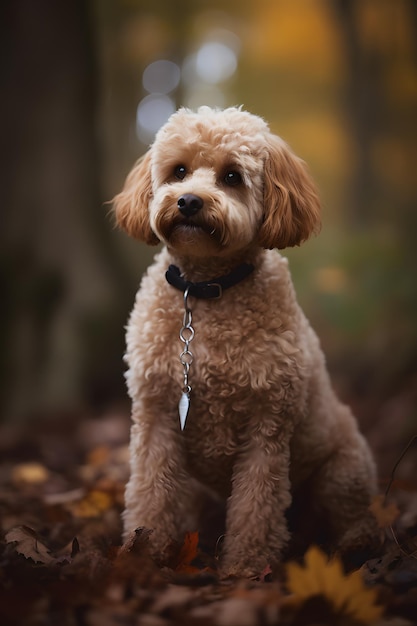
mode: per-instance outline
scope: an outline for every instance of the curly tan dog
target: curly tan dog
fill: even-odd
[[[345,551],[356,548],[373,535],[374,527],[368,506],[375,489],[375,469],[371,454],[349,409],[339,401],[332,389],[318,339],[297,303],[286,260],[275,250],[300,244],[319,228],[319,200],[305,166],[260,118],[234,107],[223,111],[202,107],[196,112],[180,109],[158,133],[152,147],[130,172],[123,190],[115,199],[116,221],[133,237],[152,245],[162,242],[166,244],[144,277],[127,327],[127,384],[132,401],[131,476],[126,490],[125,535],[141,525],[153,529],[154,550],[160,549],[172,538],[180,539],[185,530],[196,529],[198,490],[208,487],[227,502],[226,529],[222,562],[223,575],[258,575],[267,564],[277,564],[289,539],[286,516],[294,492],[307,483],[311,502],[327,523],[331,540]]]

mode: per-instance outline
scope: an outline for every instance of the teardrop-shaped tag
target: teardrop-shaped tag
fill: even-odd
[[[189,409],[190,403],[190,398],[189,393],[183,392],[179,403],[179,414],[181,430],[184,430]]]

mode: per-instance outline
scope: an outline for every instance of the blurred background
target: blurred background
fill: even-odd
[[[147,149],[157,129],[178,106],[243,104],[244,108],[265,118],[308,164],[322,193],[324,226],[319,237],[288,253],[299,300],[321,338],[337,391],[353,406],[386,474],[417,429],[417,240],[417,3],[413,0],[59,0],[6,0],[0,7],[2,154],[0,280],[0,379],[1,420],[35,430],[38,420],[86,415],[101,419],[114,412],[128,419],[129,409],[123,379],[124,327],[141,275],[156,253],[115,230],[109,201],[120,189],[133,161]],[[403,463],[404,474],[416,468],[416,447]]]

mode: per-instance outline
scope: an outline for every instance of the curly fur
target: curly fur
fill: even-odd
[[[208,487],[227,503],[226,530],[222,562],[223,574],[251,576],[278,562],[289,539],[286,517],[294,493],[308,485],[309,499],[326,520],[330,538],[345,551],[358,546],[375,532],[368,506],[375,489],[375,469],[371,454],[349,409],[338,400],[331,386],[319,342],[297,303],[286,260],[274,249],[298,245],[320,228],[319,199],[305,165],[279,137],[273,135],[263,120],[236,107],[222,111],[201,107],[197,113],[181,108],[157,134],[154,144],[129,174],[123,191],[114,199],[117,222],[131,235],[151,245],[161,242],[165,245],[143,279],[127,328],[127,384],[132,401],[131,476],[126,489],[125,535],[139,526],[152,527],[155,550],[197,526],[199,490]],[[192,300],[194,339],[192,346],[194,360],[190,373],[192,392],[190,412],[184,432],[179,431],[178,402],[181,393],[182,369],[178,356],[182,348],[178,335],[183,316],[183,295],[165,281],[165,272],[171,262],[179,266],[186,280],[207,280],[230,271],[243,261],[255,264],[254,273],[224,293],[220,300]],[[178,198],[185,193],[198,195],[205,205],[193,216],[185,219],[178,208]],[[232,187],[225,183],[226,172],[239,172],[242,182]],[[183,180],[175,176],[178,164],[187,168]]]

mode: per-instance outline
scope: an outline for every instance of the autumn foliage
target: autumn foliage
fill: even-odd
[[[127,472],[127,441],[97,441],[96,432],[86,437],[84,424],[81,438],[77,429],[65,441],[65,449],[52,432],[34,434],[30,443],[18,439],[9,443],[9,453],[4,452],[0,470],[0,504],[2,531],[0,542],[0,625],[5,626],[77,625],[96,626],[164,626],[168,625],[225,626],[258,626],[323,624],[350,626],[382,624],[390,615],[402,620],[392,624],[411,625],[417,610],[417,498],[412,484],[401,490],[394,484],[389,495],[396,498],[376,497],[371,507],[381,529],[381,555],[365,562],[362,568],[347,572],[339,555],[329,555],[312,545],[301,559],[289,556],[279,572],[268,567],[254,580],[221,580],[218,574],[218,558],[221,551],[221,540],[211,550],[197,532],[187,533],[182,544],[172,541],[159,561],[150,555],[151,529],[139,528],[122,545],[120,516],[123,509],[123,495]]]

